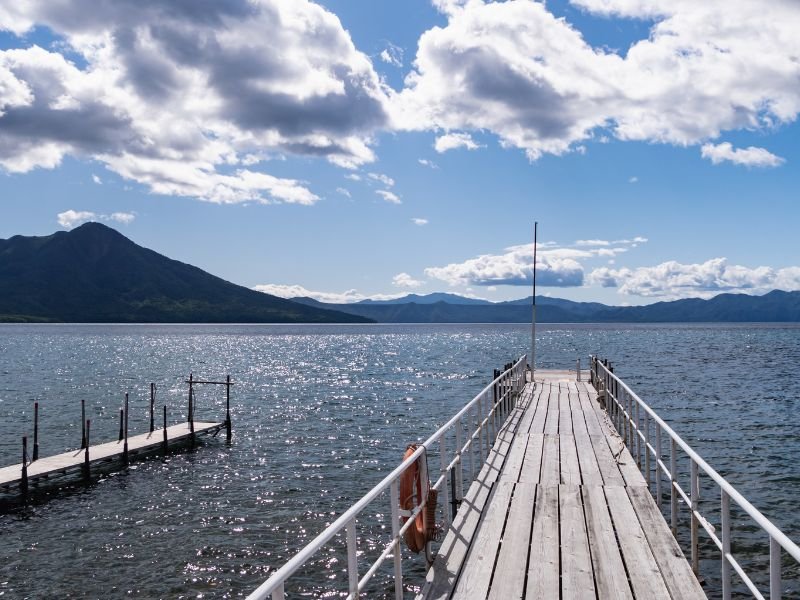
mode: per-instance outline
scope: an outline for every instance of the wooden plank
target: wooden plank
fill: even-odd
[[[582,482],[578,456],[574,435],[559,434],[560,474],[560,482],[563,484],[569,484],[580,485]]]
[[[545,386],[539,386],[535,408],[535,413],[529,429],[529,433],[544,433],[545,422],[548,408],[548,397],[543,388]]]
[[[562,485],[559,490],[561,549],[561,597],[567,599],[595,599],[595,593],[592,564],[585,524],[583,508],[579,485]]]
[[[559,420],[558,433],[562,434],[573,435],[572,416],[572,412],[568,407],[563,410],[559,410]]]
[[[644,486],[646,483],[643,476],[624,443],[618,436],[605,436],[606,442],[612,451],[612,455],[616,457],[616,462],[627,486]]]
[[[587,434],[575,435],[575,442],[580,468],[582,483],[585,485],[603,485],[604,482],[590,438]]]
[[[496,565],[503,570],[496,570],[492,580],[489,595],[489,600],[517,600],[523,597],[526,567],[530,548],[531,532],[537,485],[532,483],[518,483],[515,487],[506,525]]]
[[[617,536],[635,597],[649,600],[670,599],[669,593],[630,500],[624,488],[618,487],[605,487],[605,492],[612,519],[617,532]]]
[[[543,440],[543,448],[540,477],[540,483],[544,485],[557,485],[560,483],[559,454],[559,443],[558,436],[550,435],[545,434]]]
[[[683,553],[648,490],[643,487],[637,486],[627,488],[627,492],[644,532],[667,587],[673,600],[688,600],[705,599],[706,596]]]
[[[539,485],[536,492],[536,501],[531,540],[530,554],[525,597],[533,599],[542,599],[559,598],[560,585],[559,560],[559,537],[558,514],[559,509],[558,492],[558,486],[547,486]]]
[[[546,416],[544,431],[545,434],[554,435],[558,434],[559,422],[560,411],[556,410],[548,410]]]
[[[624,486],[625,482],[618,465],[604,436],[590,436],[591,443],[605,486]]]
[[[467,556],[462,573],[458,580],[452,596],[453,600],[477,598],[485,598],[488,592],[495,563],[500,544],[501,534],[505,521],[514,487],[514,482],[503,482],[497,484],[487,509],[479,525],[473,542]]]
[[[601,487],[591,486],[583,486],[582,491],[589,543],[591,551],[594,575],[597,588],[597,595],[600,600],[609,599],[633,600],[633,598],[608,509],[605,495]]]
[[[540,477],[543,454],[544,438],[544,434],[529,434],[523,465],[520,472],[519,478],[519,482],[536,483],[540,482]]]
[[[506,460],[506,462],[497,481],[508,481],[515,482],[519,480],[521,470],[525,460],[527,446],[528,444],[528,436],[523,434],[517,434],[512,442]]]

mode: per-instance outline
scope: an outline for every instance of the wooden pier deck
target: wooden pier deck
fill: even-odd
[[[42,481],[82,471],[86,463],[86,449],[79,449],[39,459],[27,464],[27,480],[29,485],[34,485]],[[156,451],[164,445],[164,428],[152,432],[128,437],[128,454],[130,458],[149,452]],[[123,461],[124,441],[120,440],[89,446],[89,466],[107,463]],[[0,491],[17,491],[22,484],[22,463],[0,468]],[[167,443],[171,445],[189,442],[192,435],[189,423],[186,422],[166,427]],[[225,427],[225,423],[194,421],[194,435],[215,434]]]
[[[528,382],[515,409],[503,427],[477,479],[472,483],[440,548],[418,599],[606,599],[693,599],[706,597],[654,500],[639,469],[598,402],[595,390],[587,381],[577,382],[575,371],[536,371],[536,386]]]

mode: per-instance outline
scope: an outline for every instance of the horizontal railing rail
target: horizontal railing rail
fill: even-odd
[[[524,385],[527,357],[523,355],[500,374],[456,414],[424,442],[404,461],[249,595],[248,600],[284,600],[286,582],[320,550],[344,531],[347,556],[348,598],[357,599],[372,577],[389,558],[393,558],[394,595],[396,600],[403,600],[402,536],[412,526],[417,515],[426,509],[424,496],[412,512],[401,511],[399,500],[399,481],[404,472],[431,450],[439,450],[439,474],[430,487],[438,492],[441,502],[442,525],[446,530],[451,519],[447,509],[448,486],[452,487],[451,493],[453,512],[464,496],[464,473],[463,456],[467,457],[470,481],[474,479],[502,427],[502,421],[509,416]],[[391,539],[383,548],[382,552],[363,575],[359,577],[357,518],[367,507],[388,490],[391,519]],[[462,440],[466,423],[473,423],[477,426],[471,432],[467,429],[466,440]],[[452,451],[445,443],[448,437],[453,437]],[[422,472],[422,479],[427,480],[429,474]],[[427,460],[420,460],[422,466],[426,465]],[[479,461],[473,456],[477,450]],[[429,541],[426,554],[431,550]],[[402,524],[401,517],[407,518]]]
[[[783,550],[800,564],[800,548],[771,522],[700,456],[627,385],[616,375],[608,361],[591,356],[590,380],[603,396],[608,414],[629,450],[636,456],[645,476],[648,487],[652,491],[652,470],[656,473],[655,494],[660,508],[662,500],[662,473],[670,485],[670,518],[673,534],[677,534],[679,497],[690,509],[690,547],[692,568],[697,575],[699,571],[699,526],[703,528],[720,551],[722,595],[724,600],[730,600],[732,592],[732,569],[736,572],[754,597],[763,600],[764,596],[731,551],[731,500],[740,507],[769,537],[769,599],[774,600],[782,597],[782,574],[781,555]],[[720,489],[720,533],[699,510],[700,490],[699,476],[701,471]],[[688,493],[678,482],[677,449],[682,450],[690,460],[689,478],[690,484]],[[662,445],[665,434],[669,440],[669,466],[664,461],[666,457]],[[644,453],[644,466],[641,458]]]

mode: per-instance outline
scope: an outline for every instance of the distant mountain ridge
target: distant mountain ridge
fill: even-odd
[[[544,323],[611,323],[724,322],[800,322],[800,291],[790,292],[775,290],[760,297],[743,294],[721,294],[708,300],[689,299],[656,303],[644,306],[619,307],[592,302],[579,302],[537,295],[537,321]],[[510,301],[495,303],[487,301],[466,302],[435,300],[440,296],[455,296],[451,294],[434,294],[422,297],[413,294],[390,301],[347,304],[325,304],[309,298],[295,298],[294,300],[318,307],[325,307],[369,318],[386,323],[529,323],[532,315],[531,297]]]
[[[109,322],[312,322],[316,323],[371,322],[368,318],[315,306],[310,306],[269,295],[225,281],[198,268],[166,257],[136,244],[115,230],[98,223],[87,223],[69,232],[63,231],[40,237],[15,236],[0,242],[0,321]]]

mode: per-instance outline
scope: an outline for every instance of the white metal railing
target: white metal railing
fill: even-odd
[[[407,459],[403,462],[248,596],[248,600],[283,600],[286,581],[337,535],[344,530],[347,555],[348,598],[357,599],[368,582],[386,560],[392,557],[394,570],[394,595],[396,600],[403,600],[402,536],[408,528],[413,526],[416,516],[425,509],[425,493],[416,509],[403,515],[399,504],[399,481],[402,474],[430,450],[438,449],[440,463],[438,479],[429,487],[438,491],[444,528],[449,527],[448,502],[448,484],[452,484],[452,503],[454,507],[462,501],[464,493],[464,471],[463,458],[466,454],[470,481],[476,476],[506,418],[511,414],[520,392],[524,386],[527,357],[524,355],[502,372],[454,416],[430,437]],[[391,541],[386,544],[377,560],[359,578],[357,516],[388,489],[391,519]],[[468,433],[466,442],[462,444],[462,436],[468,423],[475,423],[475,429]],[[454,440],[452,452],[447,448],[446,439],[450,435]],[[423,471],[422,478],[426,482],[429,475]],[[408,518],[405,524],[401,524],[401,516]],[[477,451],[480,462],[472,455]],[[427,460],[421,460],[424,469]]]
[[[731,527],[730,504],[732,499],[769,537],[769,599],[781,599],[782,589],[781,555],[783,550],[800,564],[800,548],[794,543],[697,454],[694,450],[616,375],[608,361],[591,356],[591,381],[599,391],[604,392],[606,409],[623,440],[643,470],[648,488],[652,491],[653,466],[650,459],[655,459],[655,494],[660,508],[662,500],[662,472],[668,481],[670,489],[670,518],[673,534],[677,534],[679,497],[690,509],[690,547],[692,568],[697,575],[699,568],[698,530],[701,525],[720,551],[722,595],[724,600],[730,600],[732,591],[732,569],[736,572],[755,598],[763,600],[764,596],[731,552]],[[700,470],[720,489],[720,536],[708,519],[699,511],[700,489]],[[679,447],[690,460],[690,489],[688,495],[678,482],[677,451]],[[669,440],[669,465],[665,464],[662,442],[665,433]],[[651,423],[655,435],[651,437]]]

